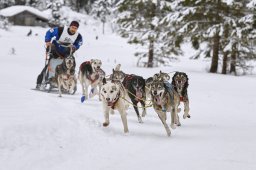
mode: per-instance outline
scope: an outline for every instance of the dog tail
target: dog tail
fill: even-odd
[[[115,69],[115,71],[120,71],[121,65],[122,64],[118,64]]]

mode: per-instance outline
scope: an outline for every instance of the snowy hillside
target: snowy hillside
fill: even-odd
[[[173,63],[171,67],[148,69],[135,67],[136,61],[133,55],[135,47],[126,44],[126,40],[112,34],[102,35],[100,25],[86,25],[79,29],[84,38],[84,44],[75,56],[78,65],[92,58],[97,58],[103,60],[103,68],[108,75],[117,63],[121,63],[124,72],[137,74],[146,78],[161,70],[166,72],[183,71],[188,74],[190,83],[188,91],[190,99],[191,119],[181,120],[182,126],[172,131],[172,137],[167,137],[164,129],[157,115],[152,109],[148,109],[143,124],[139,124],[134,110],[130,108],[127,115],[129,131],[129,135],[124,135],[119,113],[110,116],[110,126],[106,128],[102,126],[103,116],[101,105],[97,97],[90,99],[84,103],[80,103],[81,91],[80,83],[78,86],[78,92],[74,95],[65,95],[61,98],[56,95],[29,90],[35,87],[36,79],[44,65],[44,35],[47,28],[32,28],[32,36],[26,36],[30,28],[26,27],[12,27],[8,33],[0,29],[0,44],[1,48],[0,59],[1,76],[0,85],[0,170],[118,170],[154,170],[159,169],[164,170],[168,169],[183,170],[256,170],[256,137],[255,133],[256,125],[256,92],[255,88],[256,80],[256,75],[237,77],[206,73],[205,62],[187,59],[193,52],[189,46],[185,46],[185,56],[178,62]],[[168,115],[168,122],[170,125],[170,115]],[[16,54],[11,54],[14,48]],[[94,38],[98,35],[99,39]]]

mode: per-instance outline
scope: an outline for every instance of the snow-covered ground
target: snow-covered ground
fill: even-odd
[[[33,36],[27,37],[26,35],[30,27],[12,27],[8,33],[0,29],[0,45],[1,49],[0,58],[0,147],[0,170],[118,170],[140,170],[144,169],[151,170],[161,169],[192,170],[256,170],[256,164],[256,114],[256,90],[254,90],[256,83],[256,75],[237,77],[206,73],[207,63],[197,60],[187,60],[193,52],[189,46],[184,47],[186,52],[179,62],[173,63],[171,67],[167,67],[148,69],[135,67],[136,61],[133,55],[135,47],[126,44],[126,41],[113,34],[101,35],[100,24],[91,26],[83,26],[79,29],[84,38],[84,44],[76,55],[77,65],[92,58],[100,58],[103,62],[103,68],[109,75],[117,63],[121,63],[123,72],[138,74],[146,78],[161,70],[166,72],[183,71],[189,75],[189,90],[191,119],[181,120],[182,126],[172,131],[172,137],[167,137],[164,129],[155,112],[151,109],[147,110],[148,114],[143,120],[143,124],[138,123],[134,110],[130,108],[128,112],[129,135],[124,135],[121,120],[119,114],[110,115],[110,127],[102,127],[103,117],[101,105],[97,97],[90,99],[84,103],[80,103],[81,91],[80,83],[78,86],[78,92],[74,95],[64,95],[60,99],[57,94],[42,93],[30,90],[36,86],[36,78],[44,65],[44,35],[47,28],[32,28]],[[11,54],[13,47],[16,55]],[[170,125],[170,114],[167,119]],[[99,40],[95,39],[98,34]]]

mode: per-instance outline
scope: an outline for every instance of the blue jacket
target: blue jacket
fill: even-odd
[[[45,37],[45,42],[50,42],[54,36],[57,39],[52,42],[56,47],[58,52],[59,51],[61,53],[65,52],[63,50],[63,46],[61,49],[61,46],[56,42],[58,41],[55,41],[59,39],[63,31],[64,27],[56,27],[54,28],[53,28],[47,31]],[[79,33],[77,37],[77,38],[73,44],[73,46],[76,48],[73,50],[78,50],[83,43],[83,40],[81,34]]]

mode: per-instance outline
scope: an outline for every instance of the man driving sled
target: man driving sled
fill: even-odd
[[[72,21],[69,27],[58,27],[52,28],[46,32],[45,38],[46,48],[47,52],[49,52],[49,60],[40,74],[38,75],[36,88],[38,89],[40,88],[44,78],[47,78],[45,77],[44,76],[46,71],[49,66],[50,61],[54,59],[56,61],[55,63],[61,62],[64,58],[75,52],[75,51],[79,49],[83,42],[81,34],[77,31],[79,27],[79,23],[76,21]],[[56,68],[56,63],[55,66]]]

